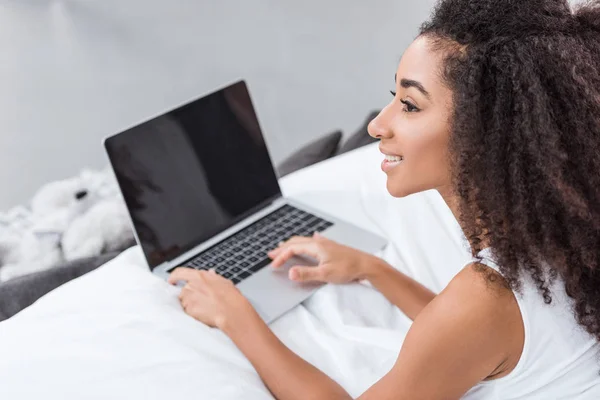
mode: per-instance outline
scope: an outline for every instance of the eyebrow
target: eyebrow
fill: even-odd
[[[431,99],[431,95],[430,94],[424,87],[420,82],[414,80],[408,79],[401,79],[400,84],[403,88],[408,88],[413,87],[420,91],[426,98]],[[395,83],[397,80],[397,73],[395,76]]]

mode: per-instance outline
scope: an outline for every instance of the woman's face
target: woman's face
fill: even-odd
[[[450,119],[452,107],[452,92],[442,83],[440,75],[442,57],[429,49],[429,39],[420,36],[405,52],[398,66],[393,99],[368,126],[369,134],[373,137],[380,139],[380,150],[386,157],[381,166],[387,177],[387,189],[392,196],[401,197],[431,189],[445,190],[449,188],[451,181],[448,145],[450,130]]]

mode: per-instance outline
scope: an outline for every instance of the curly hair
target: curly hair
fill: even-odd
[[[450,152],[454,190],[459,198],[459,221],[476,254],[485,243],[491,247],[502,274],[511,288],[520,291],[524,277],[530,276],[546,303],[552,303],[552,285],[558,276],[564,283],[566,292],[573,300],[575,318],[588,332],[600,340],[600,1],[590,1],[573,10],[566,0],[445,0],[438,3],[430,20],[422,25],[420,34],[430,38],[435,50],[443,52],[443,67],[440,74],[445,84],[452,90],[454,103],[451,124]]]

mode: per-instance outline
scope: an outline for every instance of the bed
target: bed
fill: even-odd
[[[134,247],[97,269],[54,290],[14,317],[0,323],[0,399],[55,399],[59,400],[106,399],[272,399],[270,394],[250,364],[224,334],[203,325],[184,314],[177,300],[177,289],[150,274],[139,249]],[[435,291],[441,290],[469,259],[468,247],[456,221],[437,192],[430,191],[401,199],[391,198],[385,188],[385,177],[379,168],[381,156],[375,143],[289,175],[280,181],[284,194],[385,236],[390,244],[378,255]],[[411,321],[365,282],[346,285],[327,285],[309,299],[273,323],[271,328],[285,344],[340,383],[351,395],[358,396],[388,371],[393,365]]]

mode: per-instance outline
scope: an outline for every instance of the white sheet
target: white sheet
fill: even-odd
[[[193,399],[271,399],[270,395],[249,363],[228,339],[219,331],[207,328],[184,314],[177,300],[177,290],[149,273],[138,248],[132,248],[104,266],[53,291],[16,316],[0,324],[0,399]],[[437,193],[429,192],[402,199],[392,199],[385,189],[385,178],[379,167],[381,156],[373,145],[290,175],[281,182],[285,194],[386,236],[392,244],[381,254],[386,260],[438,292],[469,259],[458,224]],[[354,396],[358,396],[388,371],[394,362],[411,322],[372,288],[361,284],[324,287],[310,299],[275,322],[271,328],[292,349],[336,380]]]

